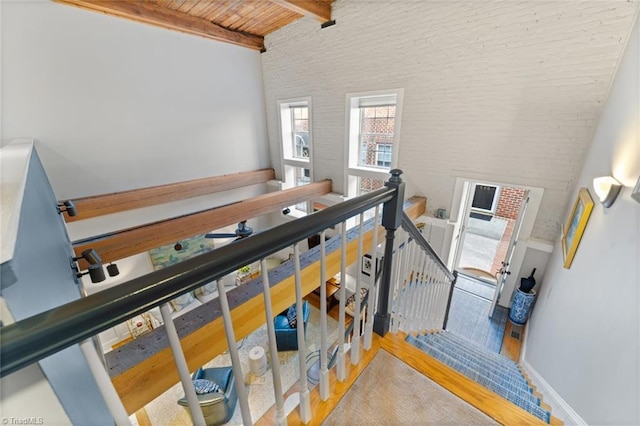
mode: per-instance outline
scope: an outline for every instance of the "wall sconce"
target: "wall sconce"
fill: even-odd
[[[72,217],[77,215],[77,211],[75,205],[72,200],[68,200],[57,204],[57,208],[58,214],[65,212],[69,215],[68,216]]]
[[[71,268],[75,271],[77,279],[85,275],[89,274],[91,279],[92,283],[96,283],[104,281],[106,278],[102,265],[100,256],[98,254],[94,249],[90,249],[83,251],[80,257],[72,257]],[[79,272],[78,266],[74,263],[81,259],[84,259],[89,263],[88,272],[83,273]]]
[[[119,270],[116,264],[110,263],[106,268],[109,276],[112,277],[119,275]]]
[[[174,250],[177,251],[181,251],[183,248],[182,244],[178,241],[174,246]]]
[[[593,183],[594,191],[595,191],[600,201],[605,208],[609,208],[613,204],[619,193],[622,187],[622,184],[614,178],[610,176],[606,176],[602,177],[594,178]]]
[[[282,213],[284,215],[288,215],[291,211],[288,207],[284,209],[283,208]]]

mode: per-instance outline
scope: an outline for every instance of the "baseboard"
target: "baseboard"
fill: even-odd
[[[582,425],[586,426],[587,422],[580,417],[569,405],[533,367],[525,360],[521,359],[520,363],[537,389],[544,397],[544,402],[548,403],[552,408],[552,415],[563,421],[565,425]]]

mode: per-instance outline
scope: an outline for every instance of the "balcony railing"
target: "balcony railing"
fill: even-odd
[[[378,263],[378,223],[386,229],[385,248],[380,282],[374,278],[366,298],[360,299],[363,282],[362,268],[358,267],[355,292],[353,331],[351,335],[351,364],[357,364],[361,345],[365,350],[370,349],[373,331],[381,335],[390,330],[404,329],[409,322],[418,327],[440,321],[446,316],[446,300],[453,277],[410,222],[403,223],[404,184],[400,178],[401,171],[395,169],[385,187],[207,253],[14,323],[0,329],[1,377],[5,376],[75,344],[79,344],[87,358],[107,404],[117,424],[128,424],[128,415],[90,339],[99,333],[157,306],[161,312],[177,369],[187,398],[192,418],[196,425],[205,423],[177,332],[169,311],[169,301],[181,295],[194,290],[250,263],[260,260],[265,314],[271,359],[277,359],[270,281],[267,271],[266,256],[293,245],[296,309],[298,318],[303,318],[303,295],[299,242],[313,235],[320,234],[319,260],[320,314],[321,329],[319,390],[322,400],[329,398],[326,291],[327,271],[327,243],[324,236],[327,229],[340,225],[341,233],[334,238],[340,241],[340,278],[346,284],[347,249],[347,220],[357,216],[358,247],[356,259],[361,260],[366,252],[371,254],[372,266]],[[222,282],[218,281],[218,294],[234,377],[243,377],[237,347],[231,311]],[[339,329],[336,358],[336,373],[339,380],[344,380],[346,356],[346,285],[342,285],[339,291]],[[305,362],[300,362],[299,417],[306,423],[312,419]],[[272,369],[278,424],[286,424],[284,401],[278,363],[273,362]],[[244,424],[252,424],[246,391],[242,380],[236,380],[236,390]],[[297,327],[299,360],[307,359],[303,327]],[[394,232],[402,225],[412,235],[397,243]],[[425,317],[427,308],[437,311],[430,322],[416,319]],[[366,248],[364,235],[367,228],[374,230]],[[373,210],[373,218],[365,223],[364,212]],[[401,295],[413,295],[414,303],[402,299]],[[362,310],[364,302],[370,309]]]

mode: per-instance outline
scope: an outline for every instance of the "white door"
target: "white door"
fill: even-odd
[[[449,269],[453,270],[457,267],[460,255],[460,248],[463,247],[464,232],[469,216],[468,212],[472,201],[471,195],[473,192],[475,185],[468,181],[465,181],[463,185],[462,200],[461,198],[460,206],[454,227],[453,232],[454,237],[453,237],[449,253],[448,265]]]
[[[489,316],[493,316],[496,306],[504,288],[507,277],[511,274],[510,269],[511,263],[515,249],[519,241],[521,233],[523,221],[530,201],[529,190],[526,190],[523,197],[518,213],[514,228],[504,260],[502,262],[502,266],[498,274],[496,287],[489,313]]]

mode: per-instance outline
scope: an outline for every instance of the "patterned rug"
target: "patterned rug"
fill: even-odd
[[[489,317],[489,310],[491,305],[491,301],[455,287],[453,295],[447,327],[447,330],[457,334],[485,347],[493,352],[500,353],[508,315],[508,309],[500,306],[497,306],[493,317]]]
[[[245,384],[247,386],[250,411],[254,423],[264,415],[275,403],[271,365],[267,343],[266,324],[238,343],[239,352]],[[183,397],[184,393],[182,385],[178,383],[145,407],[150,420],[154,426],[171,425],[186,425],[191,424],[191,419],[185,408],[177,404],[177,400]],[[285,391],[295,384],[299,376],[298,351],[293,351],[278,352],[278,361],[280,365],[282,386]],[[310,315],[306,332],[306,343],[309,354],[317,351],[320,345],[320,311],[314,307],[310,305]],[[264,375],[256,376],[250,373],[248,362],[249,351],[255,346],[262,346],[267,354],[269,367]],[[204,367],[231,366],[231,361],[227,352],[208,362]],[[328,316],[327,322],[329,335],[327,340],[331,343],[337,341],[338,332],[338,322]],[[228,425],[243,425],[239,406],[236,406],[235,412]],[[308,362],[307,368],[311,367],[312,362]]]

